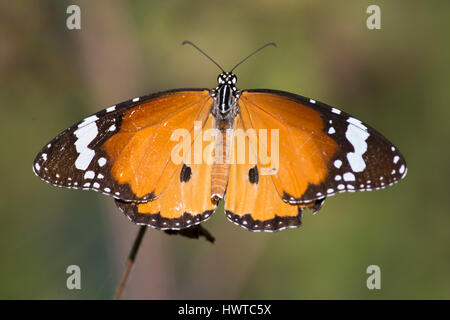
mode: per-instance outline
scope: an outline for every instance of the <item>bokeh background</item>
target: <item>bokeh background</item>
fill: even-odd
[[[257,47],[269,41],[276,41],[278,48],[268,48],[238,68],[239,88],[273,88],[301,94],[339,107],[376,128],[398,146],[407,159],[409,171],[405,180],[389,189],[370,193],[345,194],[330,198],[318,215],[305,214],[302,227],[273,234],[251,233],[228,222],[222,212],[218,212],[204,225],[216,238],[216,244],[167,235],[154,229],[148,230],[123,297],[129,299],[242,299],[363,299],[450,299],[450,204],[449,189],[450,93],[450,2],[446,1],[199,1],[12,1],[0,0],[0,253],[0,299],[111,299],[138,228],[114,207],[112,199],[96,193],[61,189],[45,184],[32,173],[32,162],[36,152],[59,132],[89,114],[130,98],[161,90],[182,87],[215,87],[218,69],[191,47],[181,46],[182,41],[188,39],[196,43],[227,69]],[[366,286],[366,267],[379,264],[382,274],[382,289],[369,291]],[[82,290],[68,290],[66,268],[73,264],[81,266]],[[81,30],[68,30],[66,9],[72,3],[81,7]],[[368,30],[366,7],[377,3],[381,9],[381,30]]]

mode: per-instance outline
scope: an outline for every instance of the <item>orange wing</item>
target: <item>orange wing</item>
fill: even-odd
[[[317,211],[324,200],[319,200],[308,204],[295,206],[284,202],[278,193],[273,178],[271,170],[267,165],[262,163],[258,154],[259,150],[267,151],[267,144],[259,145],[259,135],[248,134],[245,138],[245,144],[241,139],[240,132],[244,131],[248,133],[250,128],[246,127],[243,121],[244,117],[238,116],[235,120],[235,128],[236,136],[233,147],[233,156],[225,199],[225,213],[230,221],[247,229],[253,231],[278,231],[286,228],[297,227],[301,225],[301,217],[303,208],[309,206],[313,211]]]
[[[308,204],[334,194],[343,192],[366,191],[381,189],[396,183],[406,175],[406,163],[404,158],[396,147],[377,131],[363,122],[340,110],[320,102],[297,95],[280,91],[262,89],[244,91],[239,101],[240,111],[245,126],[257,129],[276,129],[279,133],[279,163],[272,177],[278,193],[284,201],[293,204]]]
[[[212,101],[207,90],[203,92],[192,94],[184,92],[171,96],[158,99],[150,105],[142,105],[129,110],[123,116],[120,130],[103,145],[112,164],[111,175],[119,184],[128,184],[136,198],[143,199],[146,195],[151,194],[150,200],[157,198],[169,183],[177,170],[181,170],[182,165],[171,159],[173,150],[180,146],[180,140],[185,139],[189,140],[189,146],[194,140],[194,121],[204,125],[209,113]],[[123,201],[128,199],[119,198]],[[179,133],[174,136],[175,131]]]
[[[208,218],[216,207],[210,200],[211,167],[194,163],[193,154],[188,154],[192,145],[201,138],[196,129],[212,128],[213,122],[210,112],[212,101],[208,90],[198,89],[178,89],[133,99],[108,108],[88,117],[64,131],[43,148],[36,158],[33,167],[36,174],[46,181],[59,186],[94,190],[113,196],[119,206],[131,220],[163,229],[176,229],[185,228]]]
[[[110,107],[86,118],[62,132],[39,152],[35,159],[33,168],[35,173],[44,180],[55,185],[72,188],[98,191],[124,201],[144,202],[157,198],[175,173],[183,164],[171,162],[171,152],[182,138],[192,135],[189,144],[193,138],[192,133],[195,120],[201,127],[207,119],[212,103],[208,89],[178,89],[133,99]],[[173,137],[172,135],[178,128],[180,135]]]
[[[180,165],[169,178],[167,184],[161,190],[159,197],[155,200],[143,203],[115,201],[119,208],[135,223],[148,225],[160,229],[182,229],[199,223],[208,219],[216,208],[216,204],[210,200],[211,188],[211,178],[212,164],[204,161],[197,163],[192,159],[191,163]],[[214,120],[212,115],[210,114],[203,127],[203,131],[212,129]],[[201,134],[197,134],[190,145],[192,147],[202,139]],[[202,145],[202,155],[209,144]],[[171,151],[166,151],[169,155]],[[192,151],[191,155],[194,156]]]
[[[289,99],[274,94],[264,93],[243,92],[242,96],[239,102],[241,116],[245,126],[258,130],[265,129],[271,132],[278,133],[278,141],[272,141],[268,131],[268,136],[266,149],[270,150],[272,146],[278,144],[275,150],[278,154],[271,155],[279,161],[275,161],[271,178],[279,196],[288,201],[287,195],[291,195],[295,198],[301,198],[305,193],[309,184],[319,184],[327,179],[328,171],[328,164],[337,151],[338,145],[334,140],[323,132],[324,124],[320,113],[311,108]],[[303,201],[306,203],[321,197],[314,197]]]

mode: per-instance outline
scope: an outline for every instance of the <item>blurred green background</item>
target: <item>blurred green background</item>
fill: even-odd
[[[272,88],[301,94],[341,108],[376,128],[401,149],[408,163],[408,175],[404,181],[384,191],[340,195],[329,199],[317,215],[305,214],[303,227],[272,234],[251,233],[228,222],[223,213],[218,211],[204,226],[216,237],[216,244],[167,235],[152,228],[146,235],[123,298],[234,299],[357,299],[450,298],[450,221],[449,172],[450,5],[449,1],[160,1],[12,1],[0,0],[0,148],[2,152],[0,159],[0,298],[63,299],[111,299],[138,228],[114,207],[111,199],[96,193],[55,188],[39,180],[31,171],[33,158],[40,148],[62,130],[91,113],[130,98],[161,90],[183,87],[215,87],[218,69],[192,48],[180,46],[182,41],[188,39],[196,43],[227,69],[254,49],[268,41],[276,41],[278,48],[268,48],[238,68],[239,88]],[[66,268],[71,264],[80,265],[82,274],[82,290],[68,290]],[[373,264],[381,266],[382,290],[368,290],[366,268]],[[66,8],[71,3],[81,7],[81,30],[68,30]],[[372,3],[381,7],[381,30],[368,30],[366,9]]]

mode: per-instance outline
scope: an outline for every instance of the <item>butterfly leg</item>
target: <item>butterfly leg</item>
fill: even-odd
[[[170,235],[178,235],[194,239],[198,239],[201,237],[205,237],[206,240],[212,243],[214,243],[215,239],[205,228],[203,228],[201,224],[198,224],[185,229],[177,230],[165,230],[165,234],[166,233]]]

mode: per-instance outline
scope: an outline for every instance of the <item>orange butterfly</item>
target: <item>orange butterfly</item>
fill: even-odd
[[[274,231],[300,226],[302,211],[307,208],[316,213],[321,207],[326,197],[342,192],[366,191],[380,189],[391,185],[404,177],[407,171],[405,160],[396,147],[373,128],[340,110],[312,99],[281,91],[261,89],[241,90],[236,88],[237,77],[231,72],[246,59],[271,43],[266,44],[238,63],[230,72],[226,72],[215,62],[191,42],[183,42],[192,45],[212,61],[223,71],[218,77],[218,86],[213,89],[176,89],[136,98],[110,107],[86,118],[62,132],[39,152],[34,162],[33,170],[42,179],[57,186],[98,191],[115,198],[117,205],[131,221],[159,229],[184,229],[207,220],[214,212],[219,201],[223,199],[226,216],[229,220],[251,231]]]

